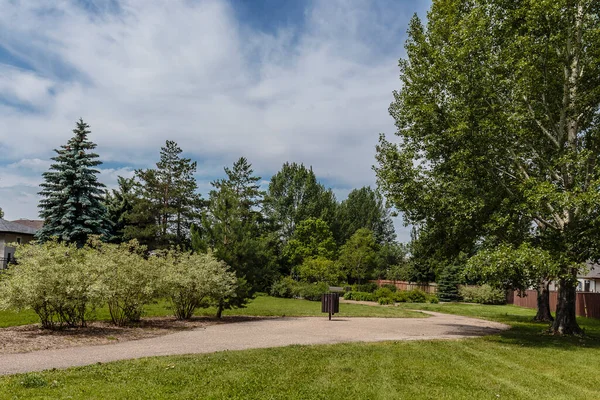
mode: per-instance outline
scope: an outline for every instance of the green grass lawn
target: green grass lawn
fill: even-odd
[[[398,308],[420,308],[482,317],[510,323],[514,328],[501,334],[475,339],[448,341],[418,341],[316,346],[293,346],[282,348],[226,352],[201,355],[151,358],[0,378],[0,399],[194,399],[198,398],[229,399],[499,399],[600,399],[600,387],[596,381],[600,356],[600,322],[582,318],[580,322],[589,334],[587,338],[567,338],[551,336],[542,333],[546,325],[530,322],[535,311],[511,306],[483,306],[460,304],[423,305],[405,304]]]
[[[223,315],[262,316],[322,316],[320,302],[314,302],[302,300],[276,298],[268,296],[258,296],[244,308],[224,311]],[[423,317],[423,314],[410,311],[404,308],[375,307],[357,304],[342,304],[340,310],[340,316],[344,317]],[[5,311],[0,311],[0,328],[21,325],[37,323],[39,320],[33,311],[27,310],[21,312]],[[172,316],[172,311],[166,301],[146,306],[145,317]],[[96,310],[94,320],[111,320],[107,307]],[[216,308],[198,309],[196,316],[215,316]]]

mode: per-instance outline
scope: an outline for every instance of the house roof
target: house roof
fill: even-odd
[[[588,272],[584,274],[580,274],[579,278],[596,279],[600,279],[600,264],[594,263],[589,263],[588,262],[587,267],[589,267],[589,271]]]
[[[0,219],[0,232],[25,234],[32,235],[36,233],[37,229],[18,223],[13,222],[2,219]]]
[[[42,228],[44,224],[44,221],[42,220],[18,219],[20,220],[16,220],[12,221],[12,222],[27,226],[28,227],[35,229],[36,231]]]

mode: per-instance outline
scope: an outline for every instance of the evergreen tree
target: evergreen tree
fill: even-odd
[[[55,237],[62,241],[83,246],[89,235],[108,235],[107,229],[106,210],[102,203],[102,198],[104,185],[97,180],[98,170],[94,168],[101,164],[96,153],[91,152],[97,145],[88,140],[89,126],[81,118],[73,131],[74,135],[68,142],[59,149],[55,149],[57,155],[51,159],[55,162],[51,165],[50,171],[43,173],[44,182],[40,185],[42,190],[39,194],[44,198],[39,202],[40,216],[44,221],[44,226],[36,234],[37,239],[43,242]]]
[[[194,175],[197,167],[197,163],[188,158],[181,157],[182,149],[173,141],[166,141],[166,145],[161,148],[160,159],[155,169],[136,170],[137,188],[137,199],[127,219],[128,225],[125,229],[125,238],[130,239],[134,238],[151,247],[166,247],[172,245],[188,246],[190,239],[190,229],[192,224],[199,219],[202,200],[200,195],[196,193],[197,185]]]
[[[215,252],[216,257],[226,262],[236,273],[239,279],[238,283],[240,288],[234,297],[221,300],[218,306],[218,315],[224,309],[243,306],[253,291],[267,288],[271,283],[275,269],[270,242],[266,234],[262,229],[262,209],[263,195],[258,184],[260,177],[255,176],[250,164],[243,156],[230,168],[225,168],[227,178],[211,182],[214,189],[210,192],[208,208],[203,219],[202,230],[195,227],[192,240],[195,250],[202,251],[211,247]]]
[[[462,283],[461,278],[461,269],[457,265],[451,264],[446,266],[443,269],[438,280],[438,289],[437,293],[439,300],[446,302],[460,301],[460,296],[458,286]]]
[[[107,216],[111,224],[110,229],[110,237],[109,241],[115,243],[120,243],[124,241],[124,231],[127,224],[127,218],[133,210],[136,201],[135,182],[134,178],[125,178],[118,176],[118,189],[114,189],[106,192],[104,203],[107,210]]]
[[[4,217],[4,213],[1,207],[0,210],[0,218],[3,218]]]

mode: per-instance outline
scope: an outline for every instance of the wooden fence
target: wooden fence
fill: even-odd
[[[395,285],[398,290],[406,290],[404,291],[410,290],[419,289],[427,293],[433,294],[437,293],[437,284],[433,283],[423,283],[423,284],[404,281],[384,280],[373,280],[369,282],[377,283],[380,287],[387,284]]]
[[[576,315],[581,316],[595,318],[600,318],[600,293],[586,292],[577,292],[576,303]],[[517,292],[509,292],[507,296],[507,303],[529,308],[537,309],[537,292],[534,290],[528,290],[525,297],[519,297]],[[557,291],[550,291],[550,307],[552,312],[556,312],[557,298]]]

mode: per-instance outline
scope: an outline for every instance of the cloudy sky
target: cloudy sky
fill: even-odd
[[[198,179],[201,192],[207,193],[210,181],[223,175],[223,167],[243,155],[250,160],[258,174],[267,180],[288,160],[312,165],[321,182],[332,188],[341,201],[352,188],[376,184],[372,167],[379,132],[394,133],[393,121],[387,112],[393,90],[399,88],[397,60],[405,54],[403,47],[408,20],[416,12],[423,18],[430,1],[392,0],[65,0],[0,0],[0,204],[8,219],[37,218],[37,189],[54,149],[67,142],[79,116],[89,123],[103,163],[101,181],[113,187],[118,175],[131,176],[133,169],[153,166],[166,139],[178,141],[186,156],[198,161]],[[398,239],[408,240],[408,230],[397,220]]]

